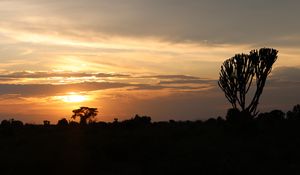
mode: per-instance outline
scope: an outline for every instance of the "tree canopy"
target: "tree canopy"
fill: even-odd
[[[277,59],[277,55],[278,51],[276,49],[268,48],[262,48],[259,50],[253,50],[248,54],[238,54],[231,58],[225,61],[221,67],[220,75],[218,83],[219,87],[224,91],[226,97],[231,104],[233,108],[239,110],[245,114],[249,114],[251,116],[257,115],[257,105],[258,107],[260,97],[262,93],[268,76],[272,70],[272,66]],[[247,105],[246,100],[247,94],[251,88],[254,80],[255,80],[256,88],[254,94],[252,98]]]
[[[78,109],[73,110],[74,115],[73,113],[72,118],[75,119],[77,118],[75,117],[80,117],[80,123],[81,125],[85,125],[87,124],[87,120],[90,120],[96,116],[97,116],[98,112],[98,109],[97,108],[81,107]]]

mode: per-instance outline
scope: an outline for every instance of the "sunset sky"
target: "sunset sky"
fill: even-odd
[[[73,109],[83,106],[95,107],[99,109],[98,120],[111,121],[115,118],[126,119],[138,114],[151,116],[153,120],[187,120],[206,119],[210,117],[224,116],[229,106],[222,92],[217,85],[219,71],[223,61],[239,53],[247,53],[251,50],[266,47],[271,47],[279,50],[279,56],[261,99],[259,111],[267,111],[275,108],[287,111],[300,102],[300,10],[300,1],[292,0],[137,0],[0,0],[0,120],[13,118],[32,123],[40,123],[46,119],[54,123],[59,119],[65,117],[69,119]]]

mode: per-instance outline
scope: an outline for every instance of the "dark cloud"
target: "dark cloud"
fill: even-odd
[[[165,89],[180,90],[193,90],[191,91],[198,90],[202,90],[212,87],[210,86],[205,85],[199,86],[166,86],[158,85],[142,84],[135,84],[133,88],[129,89],[132,90],[161,90]]]
[[[275,69],[274,69],[271,76],[268,79],[265,86],[264,91],[261,97],[260,104],[261,111],[266,111],[276,109],[280,109],[286,111],[292,108],[295,104],[299,104],[300,90],[299,92],[300,86],[300,69],[297,67],[279,67]]]
[[[34,72],[23,71],[19,72],[16,72],[4,74],[0,75],[0,78],[11,78],[15,79],[22,78],[41,78],[60,77],[78,77],[76,78],[85,77],[90,77],[107,78],[113,78],[111,77],[120,78],[129,77],[130,75],[123,74],[119,74],[101,73],[92,73],[74,72]]]
[[[93,35],[95,39],[100,34],[117,36],[158,37],[173,42],[187,42],[216,43],[254,43],[269,44],[273,42],[277,42],[280,38],[287,35],[294,35],[299,36],[300,23],[298,23],[299,9],[300,2],[295,0],[288,0],[284,1],[276,0],[229,0],[225,1],[219,0],[144,0],[116,0],[112,1],[100,0],[66,0],[62,1],[42,0],[27,0],[23,6],[24,11],[37,16],[46,17],[51,13],[52,20],[43,21],[34,25],[30,24],[22,23],[22,28],[30,31],[41,32],[59,33],[63,35],[67,35],[77,38],[91,38],[86,35]],[[5,11],[1,15],[3,19],[13,16],[12,12]],[[12,1],[17,5],[19,1]],[[79,31],[85,31],[85,34]],[[60,27],[67,24],[68,26]]]
[[[202,91],[205,89],[209,89],[217,86],[217,80],[203,79],[194,76],[178,75],[168,75],[140,76],[145,79],[145,80],[154,78],[160,81],[156,84],[134,83],[130,81],[131,76],[124,74],[111,74],[99,73],[95,74],[87,73],[69,73],[65,72],[61,73],[37,72],[32,73],[28,72],[17,72],[9,74],[1,75],[0,76],[4,80],[11,78],[15,79],[20,78],[31,78],[62,77],[86,77],[90,76],[103,77],[124,77],[129,78],[123,83],[119,82],[115,80],[111,82],[85,82],[73,84],[60,84],[56,85],[52,84],[0,84],[0,95],[11,94],[18,94],[22,96],[48,96],[55,95],[72,91],[78,92],[83,91],[92,91],[119,88],[126,88],[129,90],[161,90],[166,89],[181,90]],[[266,89],[282,89],[282,91],[287,88],[297,87],[300,88],[300,69],[296,67],[279,67],[273,71],[272,75],[267,82]],[[288,92],[281,92],[284,93],[296,93],[290,91]]]
[[[69,84],[58,85],[46,84],[0,84],[0,95],[13,94],[17,94],[23,96],[51,96],[71,92],[94,91],[100,90],[104,90],[118,88],[128,88],[128,90],[160,90],[164,89],[185,90],[199,90],[211,87],[209,86],[201,86],[197,87],[187,86],[164,86],[158,85],[140,84],[120,83],[98,82],[83,82],[85,83]]]
[[[179,80],[165,81],[160,81],[159,85],[160,84],[162,85],[167,84],[217,84],[217,81],[215,80],[198,79],[196,79],[184,80],[183,78],[183,80]]]
[[[274,69],[269,79],[266,83],[266,87],[269,89],[278,89],[279,93],[287,95],[290,94],[297,94],[296,96],[300,95],[296,89],[300,88],[300,68],[296,67],[279,67],[275,69]]]
[[[84,83],[68,84],[62,84],[58,85],[50,84],[0,84],[0,95],[13,94],[17,94],[23,96],[51,96],[71,92],[94,91],[100,90],[104,90],[118,88],[128,88],[128,90],[160,90],[164,89],[185,90],[199,90],[204,89],[209,87],[207,86],[199,86],[195,87],[191,86],[162,86],[158,84],[157,85],[129,83],[107,82],[82,82]]]
[[[55,77],[66,78],[81,78],[86,77],[107,78],[124,78],[129,80],[127,81],[131,81],[128,79],[156,79],[160,81],[159,83],[160,85],[167,84],[207,84],[216,83],[216,81],[215,80],[203,79],[200,78],[195,76],[183,75],[149,75],[145,76],[135,75],[135,76],[127,74],[123,74],[101,73],[96,73],[74,72],[44,72],[20,71],[21,72],[16,72],[6,73],[0,74],[0,81],[8,81],[22,79],[30,78],[34,79],[45,78],[51,78]]]
[[[140,76],[140,78],[149,78],[164,79],[179,79],[190,80],[199,79],[199,77],[184,75],[154,75],[150,76]]]
[[[61,77],[65,78],[74,77],[78,78],[83,77],[88,77],[109,78],[132,78],[153,79],[161,79],[166,80],[164,79],[190,80],[199,80],[200,78],[198,77],[186,75],[152,75],[142,76],[138,75],[134,76],[128,74],[124,74],[104,73],[96,73],[76,72],[53,72],[39,71],[35,72],[31,71],[22,71],[18,72],[4,73],[0,74],[0,78],[7,79],[29,78],[42,78]]]
[[[0,82],[6,82],[14,80],[19,80],[15,78],[0,78]]]
[[[280,67],[273,70],[271,78],[274,79],[284,81],[289,81],[300,82],[300,68],[298,67]]]
[[[113,2],[99,1],[92,1],[89,3],[77,1],[78,9],[81,13],[76,12],[84,19],[90,18],[88,25],[90,29],[96,32],[103,31],[107,33],[115,35],[136,36],[157,36],[173,42],[185,42],[192,41],[201,42],[208,41],[212,43],[263,43],[271,41],[275,38],[289,34],[299,34],[300,24],[291,21],[298,21],[299,11],[298,9],[300,2],[291,0],[287,1],[255,0],[251,1],[245,0],[231,0],[227,1],[213,0],[189,0],[185,1],[177,0],[132,0],[124,2],[123,0],[118,0]],[[70,17],[78,16],[71,12],[67,12]],[[110,16],[103,19],[100,15]],[[89,24],[96,21],[101,21],[100,23]],[[110,21],[106,23],[100,20]]]
[[[71,72],[45,72],[39,71],[35,72],[31,71],[23,71],[19,72],[4,73],[0,75],[0,80],[3,82],[0,85],[0,95],[11,94],[17,94],[21,96],[51,96],[64,93],[71,92],[93,91],[117,88],[126,88],[129,90],[159,90],[168,89],[182,91],[180,90],[200,91],[208,88],[216,82],[213,80],[200,79],[200,78],[194,76],[182,75],[149,75],[145,76],[124,74],[100,73]],[[42,78],[54,78],[52,77],[71,78],[69,77],[81,78],[85,77],[108,78],[122,78],[122,80],[118,79],[110,79],[106,82],[93,82],[93,81],[77,83],[57,84],[48,84],[44,83],[36,84],[31,84],[27,82],[26,84],[16,83],[13,84],[5,83],[14,80],[14,82],[29,78],[34,80]],[[151,79],[157,79],[158,83],[143,83],[146,82]],[[183,84],[193,84],[191,85],[185,85]]]
[[[92,91],[109,89],[118,88],[129,87],[130,85],[131,84],[121,83],[97,82],[83,82],[85,83],[69,84],[56,85],[48,84],[0,84],[0,95],[13,94],[17,94],[23,96],[50,96],[71,92]]]
[[[165,75],[147,76],[148,79],[155,78],[161,78],[165,81],[160,81],[159,83],[155,84],[134,83],[130,81],[131,76],[127,75],[119,74],[106,74],[100,73],[96,74],[80,73],[59,73],[37,72],[33,73],[25,72],[16,72],[10,74],[0,75],[5,80],[10,78],[18,80],[18,78],[37,78],[60,77],[85,77],[89,76],[106,77],[124,77],[129,78],[123,83],[116,80],[109,82],[87,82],[68,84],[6,84],[4,83],[0,84],[0,95],[13,94],[17,94],[23,96],[51,96],[64,93],[71,92],[93,91],[110,89],[117,88],[126,88],[129,90],[161,90],[165,89],[182,90],[201,90],[209,88],[213,85],[215,81],[211,80],[206,80],[196,79],[196,77],[181,75]],[[193,86],[178,86],[178,84],[193,84]],[[147,80],[145,76],[144,78]]]

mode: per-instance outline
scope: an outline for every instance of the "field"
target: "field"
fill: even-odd
[[[300,173],[300,130],[299,123],[286,120],[268,123],[254,121],[244,126],[238,125],[221,120],[209,120],[205,122],[164,122],[141,125],[103,124],[97,124],[86,126],[58,126],[26,125],[19,127],[1,127],[0,142],[0,169],[2,175],[11,174],[115,174],[126,174],[130,175],[141,174],[239,174],[290,174],[295,171]]]

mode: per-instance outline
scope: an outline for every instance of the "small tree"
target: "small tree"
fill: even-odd
[[[299,120],[300,118],[300,104],[298,104],[294,106],[292,111],[288,111],[287,114],[287,118],[290,120]]]
[[[69,124],[66,118],[61,118],[63,119],[58,120],[57,125],[60,126],[68,126]]]
[[[233,108],[238,109],[244,114],[252,116],[256,116],[258,112],[257,111],[257,107],[259,103],[259,99],[263,91],[266,81],[267,77],[270,73],[272,69],[272,66],[276,60],[278,51],[274,49],[270,48],[263,48],[259,50],[253,50],[248,54],[238,54],[231,58],[225,61],[221,67],[220,76],[218,83],[219,87],[224,91],[226,97],[231,104]],[[250,89],[254,78],[256,82],[256,90],[252,99],[248,105],[248,107],[246,103],[246,96]]]
[[[80,117],[80,123],[81,125],[85,125],[87,124],[87,120],[90,120],[96,116],[97,116],[98,112],[97,108],[81,107],[78,109],[73,110],[73,114],[74,113],[72,117],[74,119],[76,119],[76,117]]]

